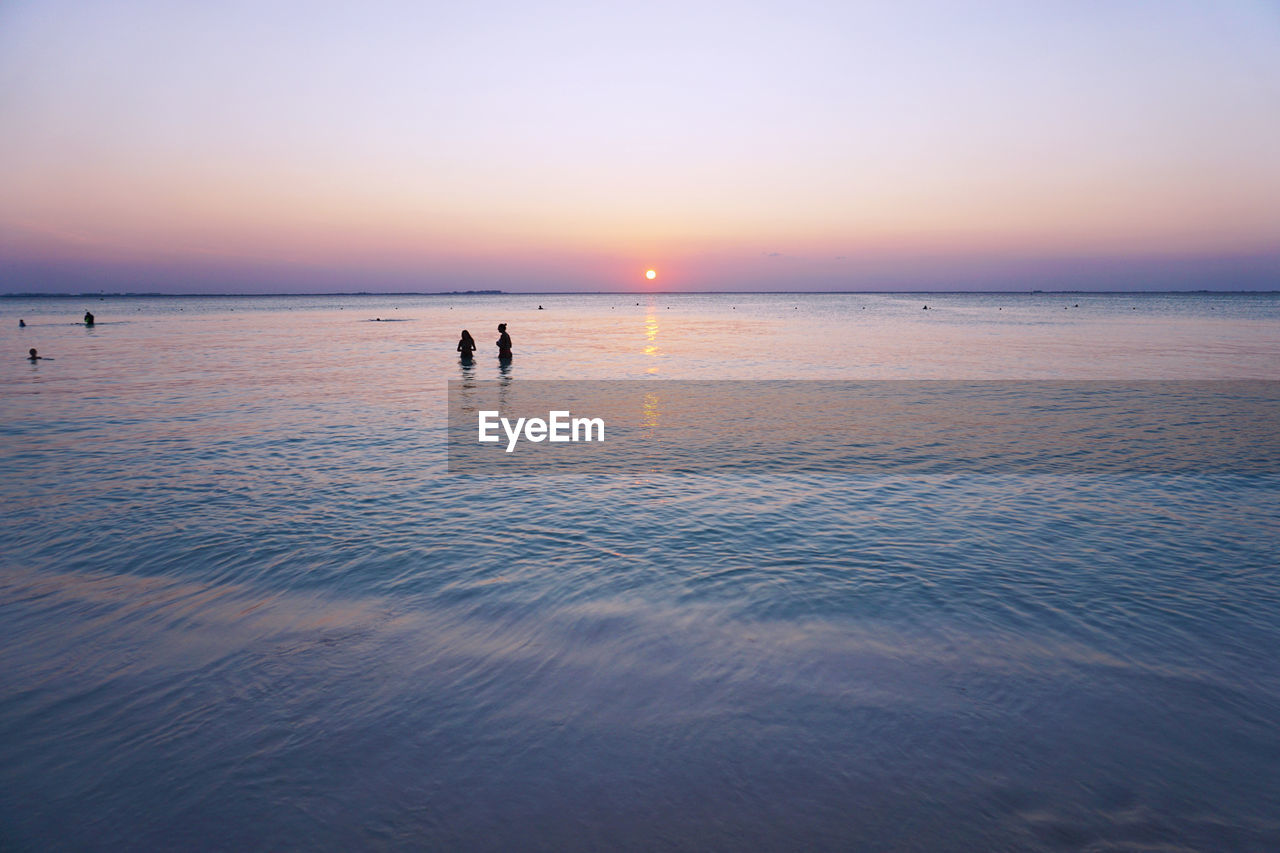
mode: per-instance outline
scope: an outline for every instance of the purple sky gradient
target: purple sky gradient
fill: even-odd
[[[1279,289],[1280,281],[1280,8],[1275,2],[797,3],[312,4],[302,3],[18,2],[0,4],[0,292],[132,291],[195,292],[702,290]]]

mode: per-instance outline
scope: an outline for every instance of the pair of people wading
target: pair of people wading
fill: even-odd
[[[498,357],[500,361],[509,361],[512,357],[512,341],[506,330],[506,324],[501,322],[498,326],[499,337],[496,343],[498,348]],[[457,348],[463,362],[470,362],[477,347],[473,338],[467,330],[463,330]]]

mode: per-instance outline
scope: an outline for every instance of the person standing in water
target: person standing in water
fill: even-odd
[[[94,315],[90,312],[87,309],[84,316],[84,325],[88,327],[94,326],[95,320]]]
[[[36,348],[30,348],[29,351],[28,360],[34,363],[35,362],[44,358],[38,355],[38,352]]]
[[[498,356],[500,360],[510,360],[512,357],[512,341],[506,330],[508,324],[500,323],[498,329],[500,336],[497,341],[498,351]]]
[[[469,333],[466,329],[462,330],[460,339],[457,346],[457,350],[460,354],[462,363],[470,363],[472,359],[472,355],[478,347]]]

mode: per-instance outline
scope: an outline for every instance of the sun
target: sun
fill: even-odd
[[[650,269],[645,272],[645,278],[649,280],[654,280],[657,274],[655,270]]]

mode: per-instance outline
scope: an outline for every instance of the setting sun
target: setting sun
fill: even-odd
[[[656,270],[650,269],[645,272],[645,279],[652,280],[656,278]]]

